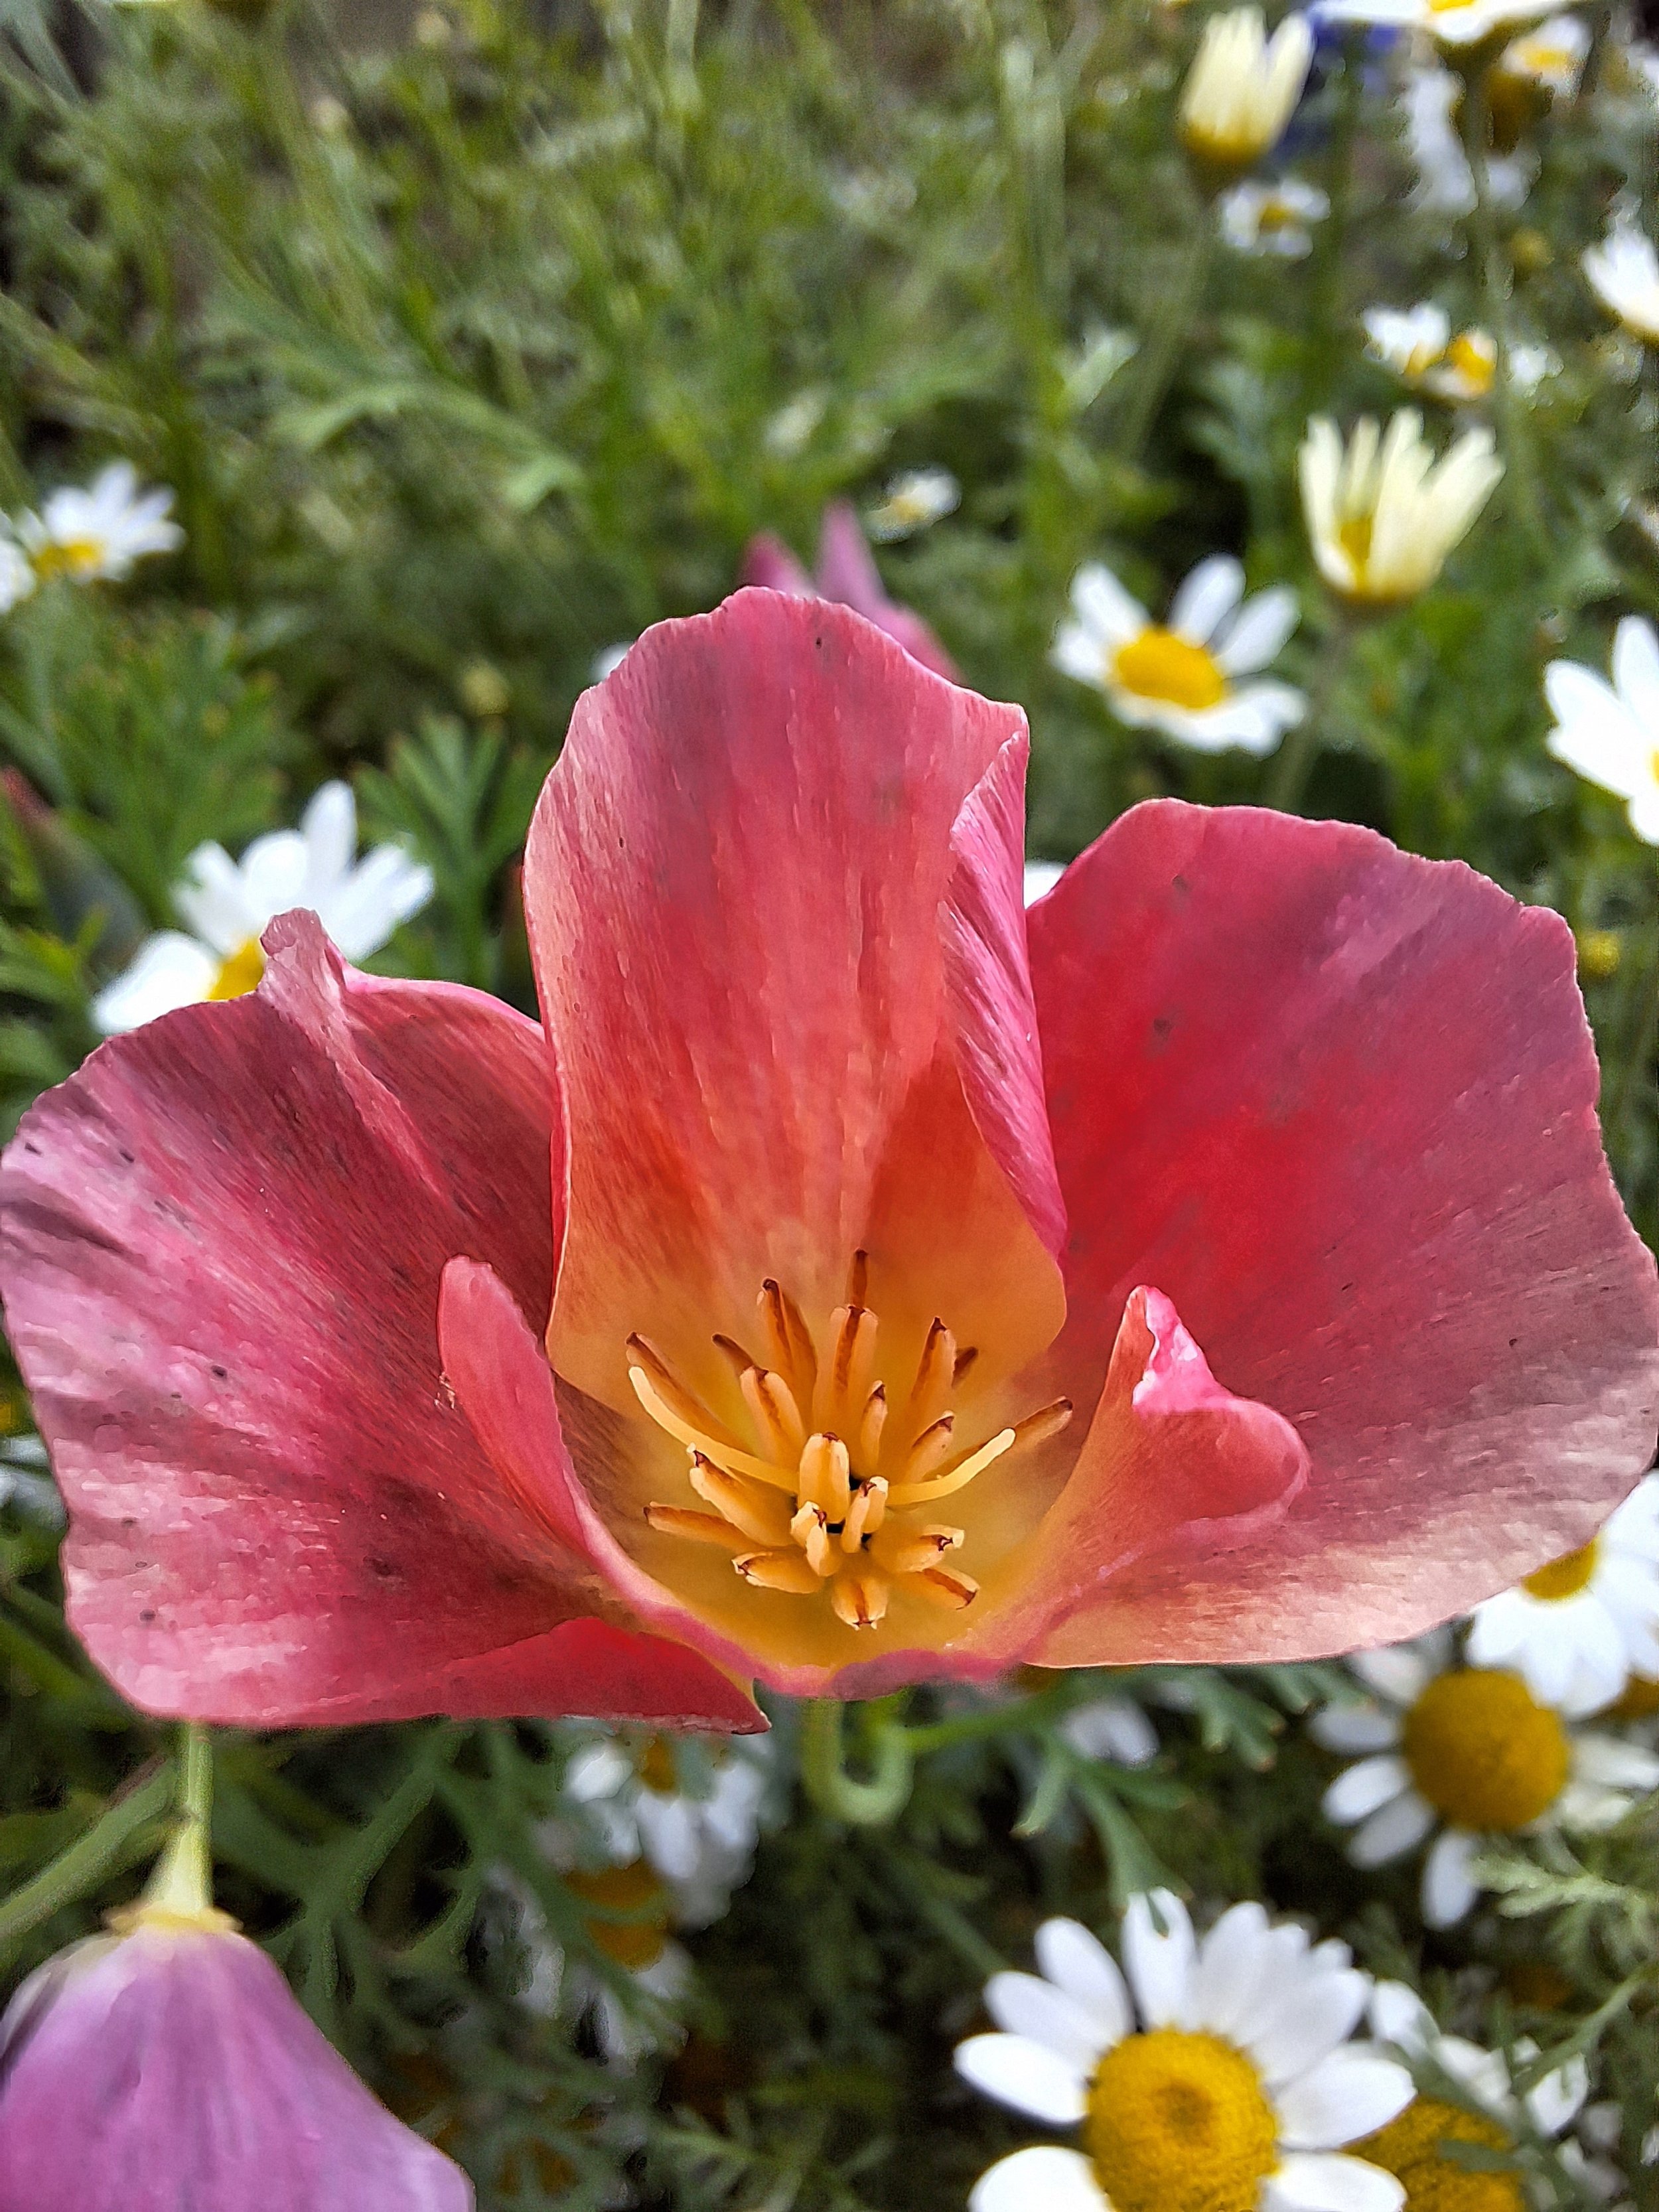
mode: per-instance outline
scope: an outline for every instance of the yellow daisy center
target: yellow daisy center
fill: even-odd
[[[1194,644],[1165,628],[1152,626],[1117,650],[1112,659],[1112,671],[1118,683],[1136,696],[1165,702],[1197,711],[1214,707],[1226,696],[1226,678],[1212,654],[1203,647]]]
[[[39,546],[31,556],[36,571],[43,580],[63,574],[82,581],[95,575],[105,562],[107,549],[104,542],[89,537],[48,542]]]
[[[672,1747],[667,1740],[659,1735],[653,1735],[646,1743],[637,1759],[636,1765],[639,1779],[645,1788],[658,1795],[672,1795],[676,1790],[678,1778]]]
[[[1590,1542],[1562,1556],[1524,1578],[1522,1587],[1532,1596],[1544,1601],[1562,1601],[1577,1595],[1589,1586],[1597,1565],[1598,1540],[1592,1539]]]
[[[666,1946],[669,1898],[655,1873],[643,1860],[591,1873],[579,1871],[564,1875],[565,1886],[581,1900],[599,1909],[585,1921],[586,1930],[598,1948],[629,1971],[638,1972],[656,1963]]]
[[[1268,197],[1261,203],[1257,217],[1258,232],[1270,234],[1291,228],[1299,222],[1297,211],[1281,198]]]
[[[1659,1682],[1639,1675],[1632,1675],[1617,1700],[1605,1709],[1603,1717],[1626,1721],[1650,1717],[1659,1711]]]
[[[1263,2179],[1279,2163],[1276,2118],[1253,2063],[1230,2043],[1209,2034],[1163,2028],[1127,2038],[1105,2054],[1095,2072],[1088,2099],[1085,2137],[1104,2194],[1115,2212],[1255,2212]]]
[[[265,963],[261,945],[257,939],[249,939],[223,959],[207,994],[210,1001],[224,1001],[252,992],[263,978]]]
[[[1404,2212],[1524,2212],[1524,2202],[1516,2178],[1510,2173],[1469,2168],[1442,2155],[1441,2145],[1448,2142],[1466,2143],[1499,2152],[1512,2148],[1511,2139],[1497,2123],[1421,2095],[1380,2131],[1351,2147],[1352,2154],[1394,2174],[1406,2187]]]
[[[913,1382],[892,1401],[878,1372],[878,1316],[867,1302],[867,1255],[855,1254],[847,1302],[834,1310],[822,1353],[799,1308],[775,1280],[765,1281],[757,1302],[765,1361],[724,1334],[713,1340],[732,1369],[743,1407],[742,1423],[730,1426],[684,1384],[654,1346],[638,1334],[628,1339],[630,1383],[647,1415],[689,1451],[689,1485],[704,1510],[653,1501],[645,1516],[655,1530],[728,1550],[737,1573],[757,1589],[805,1597],[825,1594],[836,1617],[850,1629],[873,1628],[884,1620],[896,1589],[939,1610],[962,1610],[977,1595],[978,1583],[945,1561],[965,1540],[962,1528],[933,1521],[929,1510],[962,1490],[1011,1449],[1053,1435],[1070,1419],[1071,1404],[1061,1398],[966,1452],[959,1451],[951,1395],[978,1357],[935,1317],[926,1336]]]
[[[1472,392],[1484,393],[1490,389],[1495,379],[1495,361],[1492,352],[1478,334],[1466,331],[1455,337],[1446,349],[1444,358],[1446,365],[1459,374]]]
[[[1417,1790],[1450,1825],[1467,1831],[1510,1832],[1526,1827],[1555,1802],[1571,1767],[1570,1742],[1558,1715],[1535,1702],[1522,1677],[1508,1670],[1457,1668],[1434,1678],[1404,1717],[1402,1750]]]
[[[1357,586],[1363,586],[1366,567],[1370,558],[1373,532],[1373,516],[1369,512],[1347,518],[1340,524],[1336,532],[1337,544],[1351,564]]]

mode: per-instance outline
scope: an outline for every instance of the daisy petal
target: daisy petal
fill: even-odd
[[[1370,1816],[1355,1832],[1348,1846],[1348,1856],[1355,1865],[1365,1868],[1378,1867],[1413,1850],[1429,1832],[1434,1823],[1433,1809],[1415,1790],[1407,1790]]]
[[[957,2072],[975,2088],[1014,2109],[1050,2125],[1070,2125],[1082,2119],[1086,2109],[1086,2074],[1045,2045],[1016,2034],[994,2033],[973,2037],[957,2047],[954,2061]]]
[[[1195,646],[1207,645],[1219,626],[1237,605],[1243,592],[1243,571],[1236,559],[1218,554],[1203,560],[1191,571],[1176,592],[1168,616],[1167,627]]]
[[[1347,1663],[1364,1682],[1379,1696],[1403,1707],[1413,1704],[1426,1685],[1431,1669],[1422,1653],[1413,1646],[1401,1644],[1351,1654]]]
[[[100,993],[91,1010],[96,1027],[105,1035],[127,1032],[161,1015],[206,999],[216,978],[221,963],[206,946],[179,932],[166,931],[149,938],[131,966]]]
[[[1364,2013],[1369,1987],[1364,1975],[1350,1968],[1316,1975],[1286,1976],[1267,2015],[1253,2029],[1247,2024],[1243,2033],[1247,2046],[1269,2083],[1286,2081],[1322,2061],[1351,2033]]]
[[[1422,1908],[1425,1919],[1431,1927],[1443,1928],[1453,1925],[1468,1913],[1480,1893],[1470,1869],[1478,1848],[1478,1838],[1464,1832],[1452,1830],[1441,1834],[1427,1854],[1422,1872]]]
[[[1400,1742],[1401,1726],[1398,1716],[1380,1705],[1369,1702],[1328,1705],[1310,1717],[1309,1734],[1324,1748],[1343,1754],[1370,1753],[1391,1748]]]
[[[1410,1786],[1410,1770],[1398,1754],[1385,1753],[1362,1760],[1345,1771],[1328,1786],[1322,1803],[1326,1818],[1345,1826],[1363,1820]]]
[[[984,1991],[986,2007],[998,2029],[1052,2051],[1068,2063],[1087,2072],[1102,2055],[1103,2041],[1097,2023],[1077,2002],[1043,1978],[1024,1973],[1004,1972],[993,1976]]]
[[[1043,1977],[1077,2004],[1099,2028],[1101,2050],[1122,2038],[1133,2024],[1127,1990],[1117,1964],[1093,1935],[1075,1920],[1060,1917],[1044,1922],[1036,1931],[1034,1947],[1037,1966]]]
[[[1078,571],[1072,586],[1072,604],[1080,623],[1104,645],[1121,646],[1149,626],[1149,617],[1104,564],[1091,563]]]
[[[1279,2138],[1288,2149],[1330,2150],[1369,2135],[1397,2116],[1414,2094],[1412,2077],[1404,2067],[1389,2060],[1356,2051],[1334,2051],[1307,2073],[1274,2093],[1279,2119]]]
[[[1110,2212],[1110,2208],[1095,2178],[1091,2160],[1080,2153],[1054,2146],[1032,2146],[1000,2160],[978,2179],[969,2197],[969,2212]]]
[[[1404,2185],[1393,2175],[1359,2159],[1334,2154],[1294,2153],[1266,2180],[1261,2197],[1262,2212],[1399,2212],[1405,2201]]]
[[[1233,675],[1249,673],[1270,665],[1297,625],[1298,605],[1295,592],[1281,585],[1256,594],[1244,604],[1226,629],[1215,656],[1224,672]]]
[[[1162,1890],[1130,1898],[1123,1919],[1124,1961],[1143,2021],[1149,2027],[1173,2023],[1180,2019],[1194,1960],[1194,1942],[1190,1920],[1184,1905],[1170,1891]],[[1164,1932],[1160,1933],[1152,1916],[1154,1905]]]

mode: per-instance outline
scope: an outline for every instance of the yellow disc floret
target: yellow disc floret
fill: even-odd
[[[1091,2087],[1085,2126],[1087,2145],[1104,2193],[1115,2212],[1255,2212],[1263,2179],[1279,2164],[1276,2118],[1253,2063],[1231,2045],[1215,2036],[1163,2028],[1124,2039],[1102,2058]]]
[[[1560,1601],[1577,1595],[1589,1585],[1597,1564],[1597,1540],[1593,1538],[1589,1544],[1566,1553],[1524,1578],[1522,1586],[1531,1596],[1544,1601]]]
[[[1112,672],[1124,689],[1139,696],[1167,702],[1194,711],[1216,706],[1226,696],[1226,678],[1210,652],[1164,628],[1152,626],[1119,648],[1113,657]]]
[[[263,978],[265,963],[262,948],[257,939],[250,939],[228,955],[222,962],[207,994],[210,1001],[224,1001],[246,994],[255,989]]]
[[[577,1897],[596,1909],[586,1921],[586,1932],[599,1950],[631,1972],[641,1972],[659,1960],[666,1947],[670,1898],[654,1873],[644,1861],[636,1861],[624,1866],[566,1874],[564,1885]]]
[[[1524,2200],[1516,2178],[1512,2173],[1468,2167],[1443,2154],[1441,2146],[1448,2142],[1475,2145],[1497,2153],[1512,2149],[1511,2139],[1498,2124],[1428,2097],[1419,2096],[1382,2130],[1350,2147],[1353,2154],[1394,2174],[1406,2187],[1404,2212],[1524,2212]]]
[[[1521,1676],[1507,1670],[1455,1668],[1432,1680],[1404,1718],[1402,1748],[1414,1783],[1420,1794],[1454,1826],[1468,1831],[1511,1832],[1527,1826],[1554,1803],[1569,1776],[1571,1745],[1559,1717],[1535,1701]]]

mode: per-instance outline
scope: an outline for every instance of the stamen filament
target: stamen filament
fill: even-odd
[[[747,1548],[753,1540],[721,1517],[687,1509],[652,1503],[645,1507],[645,1519],[658,1532],[738,1553]]]
[[[962,1610],[978,1595],[979,1584],[972,1578],[952,1569],[933,1567],[911,1577],[907,1586],[919,1597],[943,1610]]]
[[[774,1352],[774,1364],[787,1375],[799,1407],[812,1405],[817,1376],[817,1358],[811,1334],[798,1307],[773,1278],[764,1280],[758,1307]]]
[[[796,1549],[757,1552],[737,1558],[733,1563],[737,1572],[754,1586],[788,1595],[808,1595],[816,1594],[821,1586],[820,1579],[801,1551]]]
[[[708,1460],[702,1453],[694,1451],[689,1479],[693,1490],[752,1543],[781,1546],[789,1540],[791,1516],[787,1503],[769,1490],[758,1492]]]
[[[797,1486],[794,1474],[730,1445],[684,1421],[662,1400],[644,1368],[635,1365],[629,1370],[630,1382],[645,1411],[655,1423],[691,1450],[702,1452],[727,1471],[745,1475],[793,1493]]]
[[[907,1455],[902,1473],[903,1480],[916,1483],[933,1476],[949,1457],[954,1435],[954,1416],[947,1412],[916,1438]]]
[[[930,1481],[895,1484],[889,1492],[889,1504],[895,1509],[928,1504],[951,1494],[963,1487],[1011,1449],[1017,1439],[1014,1428],[1006,1428],[942,1476]]]
[[[870,1545],[870,1557],[884,1570],[896,1576],[915,1575],[936,1567],[947,1552],[962,1547],[965,1533],[957,1528],[935,1527],[917,1530],[898,1523],[889,1523]]]
[[[830,1601],[837,1615],[848,1626],[856,1629],[872,1627],[878,1624],[886,1613],[891,1589],[886,1577],[869,1568],[846,1569],[830,1585]]]
[[[792,1391],[780,1374],[751,1365],[740,1376],[741,1392],[763,1439],[772,1445],[779,1459],[787,1463],[798,1460],[806,1439],[805,1428]]]
[[[866,1535],[872,1535],[884,1525],[890,1488],[884,1478],[876,1477],[863,1484],[853,1495],[841,1535],[842,1549],[849,1553],[859,1551]]]
[[[931,1324],[921,1353],[907,1411],[913,1424],[913,1436],[931,1425],[944,1409],[954,1372],[957,1348],[954,1337],[941,1320],[936,1317]]]
[[[827,1578],[833,1570],[834,1559],[825,1516],[821,1506],[811,1503],[803,1504],[789,1523],[789,1534],[800,1546],[809,1564],[817,1576]]]
[[[850,1503],[850,1459],[845,1444],[838,1437],[820,1432],[809,1438],[801,1455],[795,1486],[797,1495],[803,1503],[811,1502],[823,1506],[827,1520],[837,1523],[844,1522]]]
[[[878,1463],[881,1443],[888,1410],[884,1384],[876,1383],[865,1404],[860,1422],[858,1436],[859,1455],[862,1464],[872,1468]]]
[[[628,1349],[633,1356],[633,1364],[643,1370],[659,1399],[684,1422],[702,1431],[716,1443],[740,1449],[739,1439],[682,1382],[649,1340],[636,1334],[628,1339]]]

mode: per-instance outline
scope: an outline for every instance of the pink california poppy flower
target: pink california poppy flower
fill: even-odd
[[[1585,1540],[1647,1463],[1659,1395],[1659,1292],[1604,1164],[1571,933],[1460,865],[1414,859],[1360,828],[1158,800],[1119,820],[1027,915],[1022,909],[1024,715],[944,683],[844,608],[751,589],[708,616],[659,626],[580,702],[532,826],[523,883],[544,1029],[475,992],[354,974],[305,914],[271,925],[262,986],[110,1042],[26,1117],[0,1174],[7,1318],[72,1516],[64,1559],[76,1627],[126,1694],[149,1709],[245,1724],[563,1710],[755,1728],[746,1684],[855,1698],[926,1678],[991,1679],[1015,1663],[1289,1660],[1408,1636]]]
[[[920,664],[953,682],[958,680],[956,665],[929,625],[918,614],[889,599],[866,536],[851,502],[841,499],[827,506],[822,518],[816,575],[811,577],[783,542],[768,532],[755,537],[745,551],[741,579],[744,584],[848,605],[897,641]]]
[[[53,1959],[19,1990],[0,2025],[0,2212],[469,2212],[474,2195],[462,2171],[380,2105],[306,2015],[275,1964],[217,1912],[189,1917],[138,1908],[128,1934],[92,1938]]]

